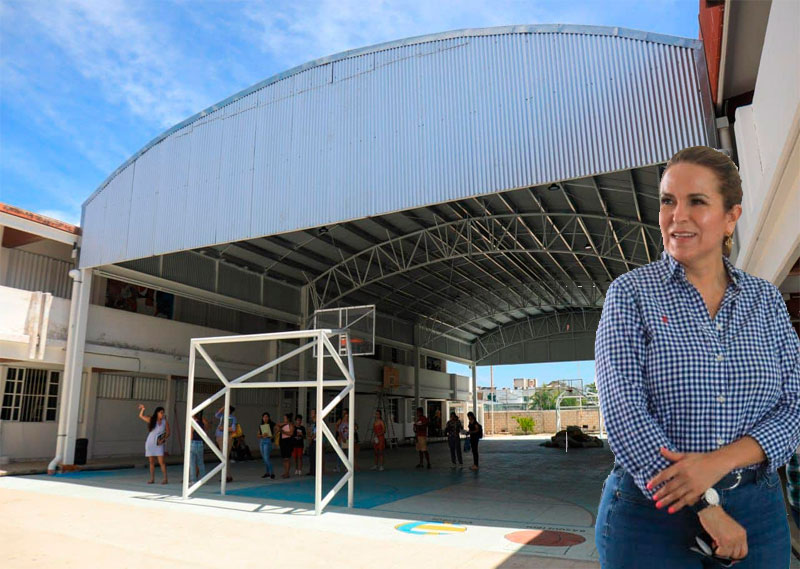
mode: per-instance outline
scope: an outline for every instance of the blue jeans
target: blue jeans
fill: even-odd
[[[260,450],[263,461],[265,465],[267,474],[272,475],[273,471],[270,458],[270,454],[272,450],[273,444],[272,439],[268,438],[263,438],[260,442]]]
[[[630,475],[620,468],[615,466],[604,485],[595,528],[595,538],[602,569],[696,569],[718,567],[716,563],[709,563],[688,548],[695,544],[694,537],[704,532],[696,514],[686,507],[673,515],[655,508],[654,502],[641,493]],[[745,560],[735,565],[735,569],[789,569],[791,553],[789,531],[779,477],[774,472],[767,475],[761,473],[755,482],[744,484],[732,490],[719,490],[722,508],[745,528],[747,534],[748,554]]]
[[[199,478],[201,478],[205,475],[204,456],[204,444],[202,440],[192,440],[190,450],[190,468],[189,479],[190,483],[196,482],[195,473],[195,468],[197,468],[199,472]]]

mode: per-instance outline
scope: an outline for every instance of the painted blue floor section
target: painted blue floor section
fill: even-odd
[[[469,476],[472,472],[449,472],[420,470],[412,472],[406,471],[362,472],[356,473],[356,482],[354,492],[354,507],[368,509],[392,502],[448,487],[459,483]],[[277,483],[272,481],[246,488],[228,490],[226,494],[265,500],[281,500],[314,504],[314,477],[307,476]],[[323,496],[333,487],[341,475],[325,475],[323,479]],[[347,490],[345,486],[334,498],[330,504],[343,507],[347,505]]]

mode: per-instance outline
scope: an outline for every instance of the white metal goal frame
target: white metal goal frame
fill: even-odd
[[[228,426],[232,389],[295,388],[316,388],[316,430],[317,434],[315,448],[315,515],[319,515],[346,483],[348,487],[347,507],[352,509],[354,497],[354,458],[353,436],[348,436],[347,455],[341,449],[334,435],[324,422],[324,418],[347,396],[349,409],[349,433],[354,433],[355,401],[355,378],[353,356],[349,339],[349,331],[345,329],[315,329],[274,333],[198,338],[192,339],[190,345],[186,419],[182,497],[187,499],[214,476],[221,472],[220,491],[225,496],[228,467],[227,458],[193,417],[220,399],[224,397],[224,413],[222,425]],[[225,344],[281,340],[307,340],[304,344],[293,350],[233,379],[229,380],[203,347],[210,344]],[[303,353],[312,348],[317,353],[316,379],[308,381],[269,381],[247,382],[247,380]],[[189,486],[191,435],[196,431],[221,462],[193,484]],[[197,353],[204,360],[222,383],[222,389],[198,405],[194,407],[194,387]],[[323,498],[322,491],[323,442],[326,438],[345,466],[345,474]],[[330,356],[344,375],[344,380],[324,379],[324,356]],[[347,366],[329,338],[335,336],[345,336]],[[342,387],[341,391],[323,408],[323,388]],[[228,428],[223,428],[223,448],[227,450],[230,434]]]

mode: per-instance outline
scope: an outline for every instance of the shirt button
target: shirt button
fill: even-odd
[[[724,440],[721,438],[717,438],[717,440],[716,441],[719,446],[723,446],[724,444]]]
[[[716,357],[716,361],[720,362],[724,360],[724,355],[722,354],[718,354]]]
[[[723,329],[723,325],[718,323],[716,326],[717,330],[722,331]]]
[[[720,403],[724,403],[725,401],[725,397],[723,395],[719,395],[717,398],[717,401]]]

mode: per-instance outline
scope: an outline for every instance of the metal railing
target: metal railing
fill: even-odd
[[[217,474],[221,473],[220,491],[225,496],[228,465],[228,456],[214,443],[194,417],[220,398],[224,398],[224,413],[222,425],[228,426],[232,390],[246,388],[256,389],[275,388],[316,388],[316,430],[317,434],[315,446],[315,515],[319,515],[344,485],[348,485],[348,508],[353,508],[354,484],[354,457],[353,436],[348,437],[347,455],[342,451],[333,434],[324,422],[324,418],[347,396],[349,407],[349,433],[354,433],[355,401],[355,373],[349,331],[340,329],[311,330],[218,337],[196,338],[191,340],[190,349],[186,415],[188,427],[185,431],[184,466],[182,497],[186,499]],[[227,344],[251,342],[278,341],[283,340],[308,340],[305,344],[250,371],[230,380],[225,375],[203,347],[210,344]],[[317,357],[316,380],[306,381],[266,381],[248,382],[248,380],[302,354],[312,348]],[[193,485],[189,486],[191,437],[194,430],[208,446],[221,462]],[[199,405],[194,406],[194,385],[198,353],[222,383],[222,388]],[[346,473],[323,498],[322,491],[323,441],[325,437],[346,467]],[[324,356],[331,357],[344,376],[343,380],[324,379]],[[333,336],[345,336],[347,366],[329,338]],[[323,408],[323,389],[328,387],[339,387],[344,388]],[[222,448],[228,449],[230,433],[228,428],[223,428]]]

